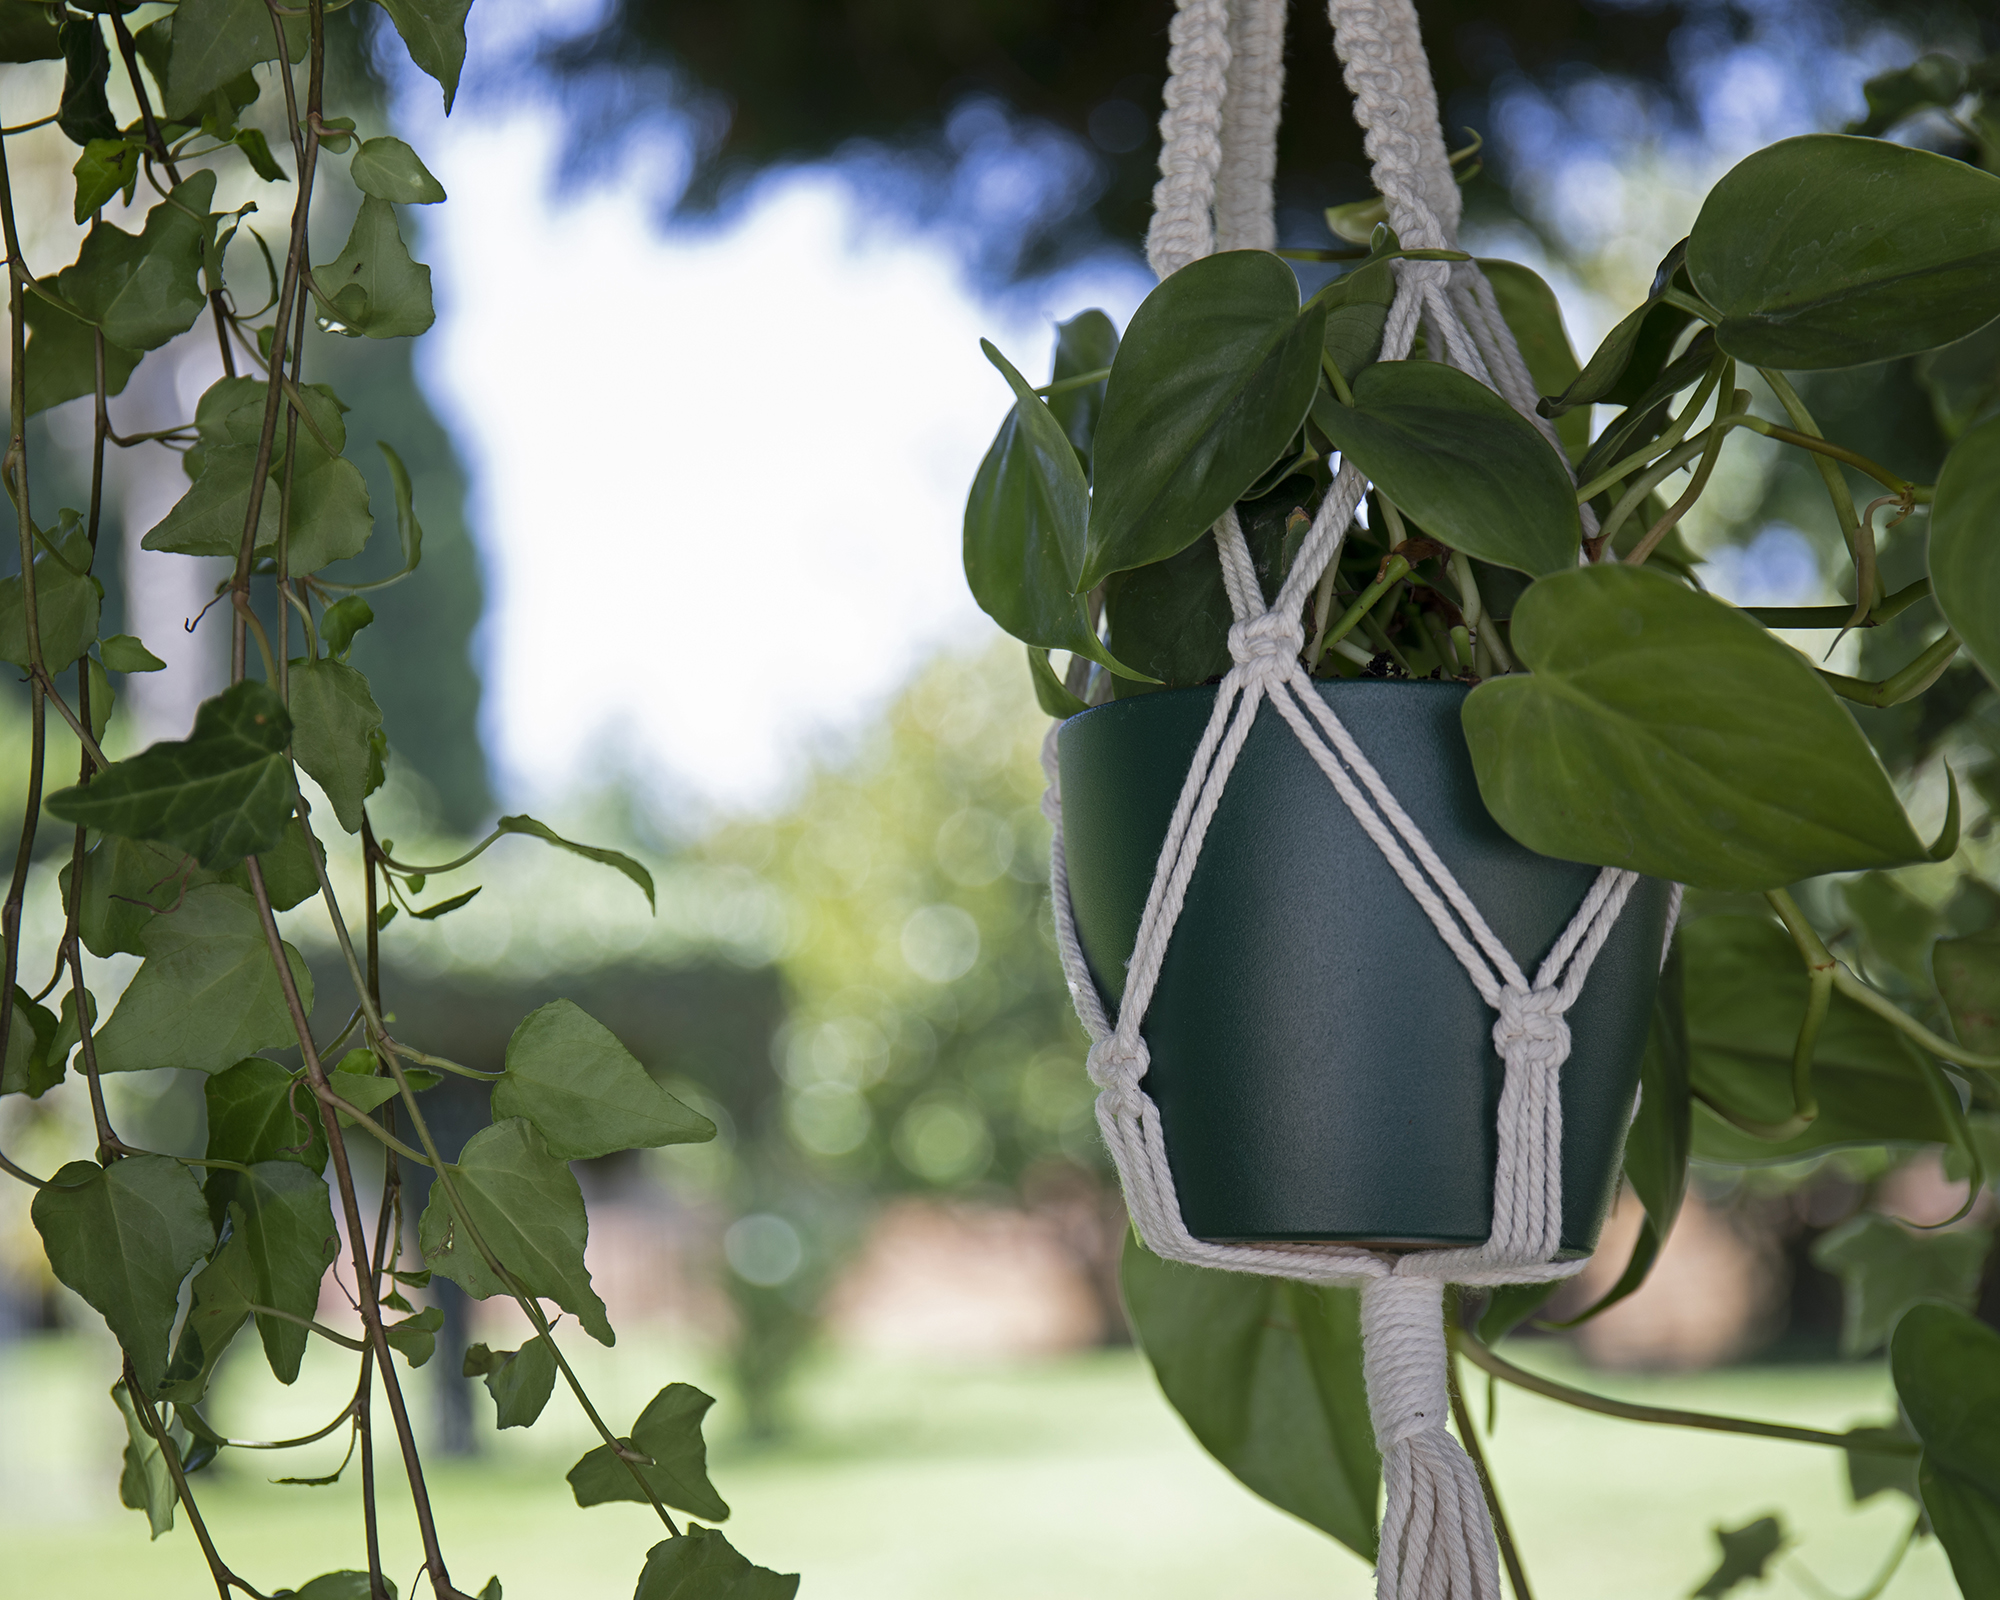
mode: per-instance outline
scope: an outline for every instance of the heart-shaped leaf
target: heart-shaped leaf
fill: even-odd
[[[1939,154],[1866,138],[1816,133],[1782,141],[1747,157],[1720,180],[1706,199],[1689,240],[1688,265],[1695,288],[1723,317],[1716,334],[1724,351],[1754,365],[1799,369],[1848,367],[1913,354],[1961,339],[2000,314],[2000,178]]]
[[[1093,449],[1089,525],[1076,592],[1086,592],[1111,573],[1165,559],[1199,538],[1276,461],[1300,428],[1318,384],[1326,308],[1322,303],[1301,311],[1296,277],[1285,263],[1264,251],[1231,251],[1199,259],[1159,284],[1134,314],[1113,363]]]
[[[1576,562],[1582,533],[1568,470],[1545,439],[1500,396],[1469,376],[1435,361],[1398,361],[1373,364],[1353,383],[1354,406],[1323,400],[1313,410],[1314,424],[1375,483],[1376,487],[1434,537],[1476,558],[1537,575],[1560,571]]]
[[[968,498],[963,531],[963,560],[968,584],[977,603],[1009,633],[1030,645],[1079,653],[1114,670],[1125,671],[1103,647],[1090,626],[1087,607],[1075,594],[1089,512],[1089,487],[1075,447],[1059,421],[1016,369],[988,342],[981,347],[1014,390],[1017,399],[981,465]]]
[[[1923,1444],[1918,1476],[1923,1503],[1963,1595],[2000,1594],[2000,1335],[1965,1312],[1944,1305],[1917,1305],[1897,1324],[1891,1345],[1891,1368],[1900,1404]]]
[[[1970,655],[1994,682],[2000,683],[2000,417],[1994,417],[1968,432],[1951,450],[1940,474],[1930,515],[1929,562],[1933,593],[1942,612]]]
[[[1057,339],[1051,381],[1055,385],[1111,366],[1118,348],[1118,334],[1109,317],[1102,310],[1090,309],[1057,326]],[[1105,392],[1104,378],[1049,395],[1048,408],[1075,447],[1082,461],[1088,463]]]
[[[1489,680],[1468,696],[1462,716],[1483,799],[1503,828],[1531,849],[1562,859],[1628,868],[1700,887],[1762,891],[1828,872],[1908,864],[1926,856],[1883,767],[1854,721],[1805,659],[1735,608],[1643,568],[1612,564],[1563,572],[1533,584],[1514,609],[1513,650],[1533,671]]]
[[[1547,396],[1561,395],[1579,376],[1580,368],[1566,332],[1558,300],[1549,285],[1533,270],[1512,261],[1482,259],[1478,262],[1540,394]],[[1557,422],[1556,429],[1572,462],[1589,446],[1590,422],[1588,412],[1572,408]]]
[[[626,1443],[652,1459],[650,1463],[635,1463],[661,1502],[713,1521],[726,1520],[731,1512],[709,1480],[701,1421],[715,1400],[691,1385],[676,1382],[662,1389],[640,1414]],[[646,1496],[625,1462],[614,1455],[610,1445],[600,1445],[581,1458],[567,1476],[579,1507],[624,1500],[645,1502]]]
[[[556,1000],[532,1012],[515,1031],[506,1049],[505,1072],[493,1089],[492,1114],[497,1121],[520,1115],[537,1125],[552,1154],[569,1160],[598,1157],[622,1150],[710,1140],[716,1135],[714,1125],[661,1088],[611,1031],[568,1000]]]

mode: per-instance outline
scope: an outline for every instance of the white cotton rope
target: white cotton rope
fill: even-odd
[[[1378,1565],[1378,1600],[1501,1600],[1495,1545],[1475,1467],[1450,1434],[1442,1286],[1545,1282],[1574,1275],[1585,1263],[1557,1261],[1562,1221],[1560,1072],[1572,1045],[1566,1017],[1638,879],[1633,872],[1604,869],[1530,981],[1321,695],[1300,660],[1304,600],[1334,562],[1367,482],[1344,461],[1274,604],[1267,607],[1233,510],[1214,531],[1235,622],[1228,637],[1232,659],[1167,829],[1115,1018],[1106,1013],[1076,936],[1063,837],[1055,729],[1043,743],[1055,932],[1070,993],[1088,1035],[1099,1122],[1141,1239],[1159,1256],[1201,1266],[1360,1289],[1364,1370],[1386,1491]],[[1157,1106],[1141,1087],[1150,1061],[1141,1028],[1211,820],[1260,708],[1267,700],[1288,725],[1495,1012],[1494,1045],[1503,1063],[1491,1236],[1479,1247],[1399,1253],[1332,1244],[1223,1245],[1193,1238],[1180,1213]],[[1282,86],[1285,0],[1180,0],[1169,34],[1169,75],[1147,259],[1160,278],[1215,250],[1275,246],[1272,185]],[[1453,248],[1461,208],[1411,0],[1329,0],[1336,48],[1390,223],[1405,248]],[[1495,389],[1557,445],[1536,407],[1538,391],[1484,276],[1474,264],[1401,260],[1380,358],[1405,359],[1422,324],[1431,353]],[[1678,885],[1669,893],[1668,941],[1681,904]]]

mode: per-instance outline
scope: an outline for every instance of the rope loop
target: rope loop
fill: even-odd
[[[1492,1031],[1495,1047],[1510,1068],[1517,1065],[1559,1068],[1571,1053],[1571,1033],[1564,1014],[1568,1003],[1560,989],[1507,986],[1500,991],[1496,1004],[1498,1015]]]
[[[1305,635],[1299,618],[1273,610],[1267,610],[1255,616],[1233,623],[1228,632],[1228,645],[1235,665],[1261,677],[1284,676],[1303,648]]]

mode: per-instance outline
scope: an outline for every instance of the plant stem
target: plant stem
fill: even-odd
[[[1326,633],[1322,650],[1346,637],[1387,593],[1411,571],[1411,565],[1403,556],[1389,556],[1382,570],[1382,575],[1361,592]]]
[[[1642,467],[1678,446],[1722,378],[1727,358],[1718,357],[1701,379],[1695,394],[1688,404],[1661,434],[1640,449],[1629,454],[1578,488],[1574,494],[1579,505],[1584,504],[1619,483],[1632,471]]]
[[[184,1509],[207,1564],[221,1600],[229,1600],[230,1589],[234,1587],[256,1596],[257,1591],[237,1577],[221,1558],[210,1536],[194,1499],[189,1491],[177,1446],[150,1399],[139,1384],[128,1356],[124,1364],[124,1381],[128,1396],[138,1410],[144,1425],[160,1448],[174,1484],[178,1501]]]
[[[1717,461],[1726,433],[1725,427],[1710,429],[1708,441],[1686,490],[1637,543],[1625,559],[1628,564],[1642,565],[1703,493]],[[1740,404],[1748,402],[1747,391],[1735,391],[1732,399]]]
[[[1872,534],[1861,526],[1847,485],[1834,458],[1816,451],[1813,457],[1832,504],[1857,575],[1857,595],[1852,622],[1858,623],[1878,601],[1879,576],[1875,569]],[[1801,435],[1823,440],[1823,433],[1789,381],[1778,371],[1759,367],[1759,372]]]
[[[258,1316],[268,1316],[304,1328],[346,1348],[359,1352],[369,1348],[366,1342],[339,1333],[312,1319],[278,1308],[257,1304],[246,1303],[249,1311]]]
[[[1321,354],[1321,367],[1341,405],[1351,408],[1356,404],[1350,388],[1331,354],[1323,350]]]
[[[1463,1398],[1455,1351],[1447,1371],[1450,1405],[1461,1441],[1477,1472],[1499,1548],[1516,1600],[1534,1600],[1511,1528],[1504,1513],[1476,1427]]]
[[[1848,1435],[1739,1418],[1627,1403],[1581,1390],[1516,1367],[1463,1330],[1449,1330],[1451,1346],[1478,1367],[1496,1377],[1535,1394],[1588,1411],[1632,1421],[1820,1445],[1869,1453],[1913,1457],[1922,1451],[1918,1441]]]
[[[1810,607],[1743,607],[1744,613],[1767,627],[1805,629],[1845,629],[1850,625],[1852,609],[1847,604]],[[1930,578],[1926,576],[1882,599],[1870,611],[1859,626],[1870,627],[1892,619],[1931,594]]]
[[[1885,679],[1873,681],[1859,679],[1815,668],[1823,682],[1842,698],[1877,708],[1890,707],[1914,698],[1932,686],[1950,664],[1960,649],[1960,640],[1948,630],[1910,663]]]
[[[1031,391],[1038,396],[1047,398],[1079,388],[1106,381],[1111,370],[1108,366],[1053,382]]]

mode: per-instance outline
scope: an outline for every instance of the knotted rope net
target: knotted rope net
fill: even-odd
[[[1313,684],[1302,661],[1304,603],[1336,559],[1367,480],[1344,460],[1275,601],[1267,606],[1233,510],[1213,529],[1235,622],[1228,635],[1232,660],[1167,829],[1115,1018],[1107,1013],[1078,942],[1069,894],[1054,729],[1044,744],[1055,928],[1070,993],[1092,1042],[1088,1070],[1100,1090],[1096,1111],[1139,1236],[1159,1256],[1188,1264],[1360,1289],[1364,1371],[1386,1490],[1376,1585],[1380,1600],[1501,1600],[1496,1549],[1475,1467],[1450,1434],[1442,1286],[1545,1282],[1581,1271],[1584,1261],[1559,1261],[1562,1204],[1560,1071],[1571,1050],[1566,1016],[1638,879],[1631,871],[1603,869],[1530,980]],[[1496,1013],[1492,1039],[1503,1065],[1491,1234],[1480,1247],[1398,1253],[1337,1244],[1223,1245],[1192,1237],[1179,1208],[1158,1109],[1142,1087],[1150,1060],[1141,1028],[1211,820],[1260,708],[1267,702],[1291,729]],[[1173,23],[1149,261],[1160,278],[1215,250],[1274,246],[1272,183],[1282,84],[1285,0],[1182,0]],[[1334,39],[1390,223],[1405,248],[1453,249],[1460,207],[1411,0],[1329,0]],[[1538,390],[1476,264],[1401,260],[1380,359],[1407,358],[1421,324],[1431,353],[1495,389],[1562,451],[1536,408]],[[1669,899],[1668,939],[1679,908],[1678,887]]]

